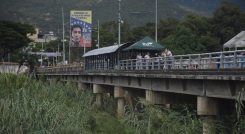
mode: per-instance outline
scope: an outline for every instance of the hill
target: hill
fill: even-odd
[[[95,27],[97,24],[97,20],[99,19],[101,23],[112,20],[116,21],[119,17],[115,14],[118,12],[118,1],[114,0],[69,0],[71,1],[63,0],[41,0],[43,1],[35,0],[24,0],[20,1],[12,0],[2,0],[0,3],[0,20],[8,20],[35,25],[41,28],[43,33],[48,33],[48,31],[53,31],[61,36],[62,30],[62,6],[64,6],[65,26],[66,35],[69,36],[69,32],[70,10],[91,10],[93,18],[92,22]],[[148,22],[155,22],[155,1],[143,0],[123,0],[121,3],[122,14],[121,15],[122,20],[131,23],[133,27],[143,25]],[[209,16],[211,15],[204,12],[198,12],[192,9],[181,6],[168,0],[158,0],[158,19],[165,19],[171,17],[181,20],[183,20],[189,12],[197,16]]]
[[[202,11],[206,12],[211,13],[217,9],[220,5],[223,0],[169,0],[169,1],[177,3],[190,8],[195,10]],[[245,12],[245,1],[243,0],[226,0],[233,3],[239,5],[242,12]]]

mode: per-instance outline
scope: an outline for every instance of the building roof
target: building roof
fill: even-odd
[[[143,39],[124,49],[123,50],[123,51],[136,50],[145,51],[143,50],[150,51],[162,51],[166,48],[154,41],[154,40],[147,36],[148,37],[146,37]]]
[[[83,55],[83,57],[89,57],[87,56],[97,55],[111,53],[116,52],[118,49],[119,48],[122,46],[127,45],[125,44],[129,44],[131,43],[128,43],[124,44],[120,44],[118,48],[118,45],[115,45],[111,46],[98,49],[95,49],[88,52]]]
[[[241,31],[241,32],[227,42],[222,46],[225,48],[229,48],[236,47],[234,48],[241,47],[245,47],[245,31]]]

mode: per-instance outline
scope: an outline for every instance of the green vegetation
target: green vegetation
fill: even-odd
[[[245,13],[242,13],[238,5],[225,1],[223,1],[220,6],[213,13],[213,17],[209,18],[203,17],[199,17],[194,14],[189,14],[180,21],[180,20],[174,17],[170,17],[166,19],[159,19],[157,28],[158,34],[158,43],[162,44],[164,47],[168,48],[176,55],[199,53],[213,52],[222,51],[222,45],[233,37],[237,34],[245,29]],[[121,43],[126,43],[140,40],[148,36],[155,40],[155,24],[147,20],[140,26],[136,27],[133,23],[128,23],[132,21],[125,20],[123,24],[121,24]],[[100,32],[100,48],[110,46],[118,43],[118,24],[116,20],[112,20],[103,23],[99,26]],[[15,49],[11,54],[11,62],[20,62],[20,65],[25,62],[29,63],[31,70],[36,66],[39,66],[37,60],[41,56],[32,55],[28,55],[28,52],[39,52],[42,47],[42,43],[36,43],[34,46],[32,43],[32,49],[24,48],[26,50],[23,52],[23,48]],[[43,44],[44,51],[49,52],[57,51],[62,52],[64,48],[60,37],[57,40],[46,43]],[[73,47],[71,50],[71,60],[81,60],[83,53],[83,48],[76,48],[75,52]],[[97,40],[98,36],[97,30],[92,30],[92,49],[96,49]],[[67,41],[65,44],[65,59],[68,60],[69,48],[69,42]],[[144,2],[143,0],[142,4],[153,4],[150,2]],[[58,62],[62,62],[62,58],[58,57]],[[7,37],[4,32],[0,37]],[[108,1],[106,0],[99,4],[104,4]],[[124,4],[128,4],[131,2],[124,1]],[[44,63],[46,66],[48,61],[44,61]],[[69,40],[68,36],[65,40]],[[13,30],[8,31],[13,33]],[[76,53],[79,53],[78,58]],[[135,20],[134,22],[140,23]],[[171,3],[169,6],[173,6]],[[174,11],[174,8],[170,9]],[[18,40],[16,36],[15,40]],[[163,3],[167,1],[162,1]]]
[[[111,103],[116,101],[109,98],[104,102],[108,109],[98,109],[94,104],[94,100],[95,98],[91,91],[83,92],[81,88],[80,90],[74,82],[70,82],[64,85],[60,84],[55,84],[51,86],[46,86],[32,78],[28,78],[23,76],[17,76],[13,74],[0,74],[1,92],[0,109],[0,133],[30,133],[28,134],[37,133],[110,133],[117,133],[117,131],[124,133],[123,127],[120,127],[120,123],[116,115],[116,110],[109,106],[115,106]],[[110,127],[116,128],[114,130]],[[17,84],[21,82],[23,84]]]
[[[0,19],[14,21],[33,25],[41,28],[42,34],[48,33],[49,31],[53,31],[60,36],[62,35],[62,6],[64,6],[65,28],[66,36],[70,36],[69,32],[70,26],[69,27],[70,15],[70,10],[89,10],[93,11],[93,24],[97,25],[98,19],[100,20],[100,24],[112,20],[116,21],[117,17],[116,13],[118,12],[118,1],[104,0],[70,0],[69,2],[65,0],[42,0],[44,1],[34,0],[31,1],[27,0],[18,1],[12,0],[2,0],[0,6]],[[144,25],[147,22],[155,22],[155,12],[154,14],[155,6],[155,1],[143,0],[139,1],[125,0],[121,2],[122,13],[122,20],[131,23],[133,27]],[[158,17],[162,19],[170,18],[170,17],[178,19],[183,20],[188,13],[193,14],[197,16],[202,16],[206,13],[200,13],[196,11],[192,11],[181,8],[176,4],[167,0],[158,1]],[[141,13],[126,13],[128,12],[143,12]],[[149,13],[143,13],[147,11]]]
[[[51,85],[47,85],[47,82],[43,83],[35,80],[33,73],[30,78],[29,78],[12,74],[0,74],[0,120],[0,133],[25,133],[32,134],[37,133],[41,134],[48,133],[105,133],[132,134],[136,133],[141,134],[151,134],[162,133],[177,134],[182,133],[191,134],[202,133],[202,119],[198,117],[193,109],[193,106],[173,105],[171,112],[161,106],[153,105],[142,98],[139,99],[138,104],[134,107],[130,97],[126,98],[127,102],[125,109],[126,113],[125,118],[122,119],[117,116],[117,102],[115,98],[109,97],[105,93],[103,96],[103,107],[100,108],[95,106],[95,97],[91,90],[87,89],[86,92],[78,88],[75,81],[71,81],[66,84],[59,82],[59,84],[54,83]],[[237,100],[236,108],[237,110],[237,117],[225,117],[219,116],[215,126],[217,133],[228,134],[228,133],[241,134],[245,132],[245,117],[242,113],[242,95],[244,90],[243,88]],[[59,79],[60,78],[56,78],[55,81]]]
[[[206,11],[204,12],[212,13],[215,9],[219,7],[221,2],[225,0],[204,0],[205,1],[201,0],[169,0],[171,1],[182,5],[199,11]],[[240,5],[240,7],[244,13],[245,9],[244,6],[241,5],[245,5],[245,1],[241,0],[226,0],[227,1],[235,3],[235,4]]]
[[[1,61],[9,52],[12,52],[23,47],[29,46],[28,45],[28,43],[32,42],[32,40],[28,38],[26,38],[27,34],[28,33],[36,33],[36,32],[33,26],[27,24],[23,24],[10,21],[6,21],[0,20],[0,57]]]

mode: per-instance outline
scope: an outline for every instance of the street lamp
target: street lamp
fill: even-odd
[[[43,51],[43,40],[42,42],[42,46],[41,53],[42,51],[41,56],[41,67],[44,66],[42,65],[43,61],[42,57],[44,49]]]
[[[121,0],[118,0],[119,4],[118,17],[118,72],[119,70],[119,53],[120,39],[120,25],[121,21],[120,14],[120,4]]]
[[[98,39],[93,41],[98,41],[98,44],[96,44],[96,48],[97,46],[99,50],[99,19],[98,21],[98,27],[97,33],[98,31]],[[93,28],[96,30],[97,28]],[[97,31],[95,31],[95,32],[96,32]]]
[[[98,46],[97,46],[99,50],[99,19],[98,20],[98,45],[97,43]]]
[[[65,43],[64,42],[68,41],[67,40],[63,38],[64,39],[60,41],[63,42],[63,60],[63,64],[65,64]],[[68,48],[70,49],[70,47]],[[69,51],[70,51],[71,50],[69,50]]]
[[[85,24],[84,22],[84,26],[83,30],[84,34],[83,33],[84,39],[84,53],[85,55],[86,47],[86,43],[85,45],[86,36],[85,38],[86,34],[86,30],[88,29],[85,28]],[[84,63],[83,61],[84,66],[83,64],[84,68],[84,71],[86,69],[85,66],[85,61],[86,61],[84,56]]]

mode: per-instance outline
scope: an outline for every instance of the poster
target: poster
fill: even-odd
[[[71,28],[71,47],[84,47],[84,35],[85,37],[85,47],[91,47],[92,43],[92,23],[92,11],[87,11],[71,10],[70,14]]]

